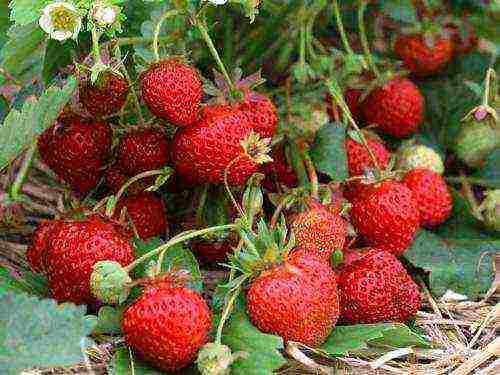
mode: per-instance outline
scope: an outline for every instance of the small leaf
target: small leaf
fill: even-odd
[[[399,323],[384,323],[380,324],[370,324],[347,326],[337,326],[320,349],[333,356],[346,355],[351,351],[355,351],[361,349],[365,349],[370,345],[381,345],[393,348],[400,348],[412,346],[427,348],[431,345],[425,339],[412,331],[406,325]]]
[[[31,144],[36,137],[53,124],[66,104],[69,100],[77,86],[76,80],[71,76],[64,87],[60,88],[53,86],[47,89],[38,100],[34,99],[25,102],[21,111],[13,110],[6,117],[3,124],[0,128],[0,138],[2,141],[0,144],[0,170],[9,164],[27,145]]]
[[[11,0],[9,6],[11,8],[11,12],[10,16],[11,20],[15,22],[16,25],[26,25],[38,21],[46,4],[50,3],[52,1],[44,0],[39,0],[35,1],[31,0]]]
[[[85,306],[76,306],[70,303],[60,304],[53,300],[47,299],[40,299],[23,294],[7,293],[0,297],[0,346],[1,350],[0,373],[7,375],[17,375],[23,370],[35,367],[53,367],[68,366],[85,361],[85,349],[92,343],[87,337],[92,329],[85,317]]]
[[[252,325],[247,314],[243,303],[239,303],[235,308],[230,319],[225,326],[222,338],[222,343],[229,346],[233,353],[240,352],[246,353],[246,356],[235,361],[231,368],[231,374],[236,375],[267,375],[287,363],[278,350],[283,348],[283,341],[280,337],[260,332],[257,328]]]
[[[112,363],[109,369],[109,373],[115,375],[127,375],[131,374],[142,375],[160,375],[165,374],[151,367],[137,359],[135,357],[130,349],[126,347],[123,347],[116,350]]]
[[[46,297],[50,294],[47,286],[47,282],[44,276],[27,271],[22,272],[18,277],[14,277],[8,269],[0,265],[0,295],[7,292],[26,293],[42,297]]]
[[[334,123],[329,123],[320,129],[317,134],[313,145],[310,152],[311,153],[311,157],[318,171],[326,174],[335,181],[342,181],[348,178],[347,161],[347,157],[345,147],[346,127],[344,124]]]
[[[99,309],[97,320],[95,328],[94,326],[93,334],[121,334],[121,320],[123,308],[118,307],[104,306]]]

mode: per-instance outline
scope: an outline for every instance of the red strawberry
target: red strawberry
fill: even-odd
[[[79,97],[80,101],[88,112],[93,115],[98,117],[111,115],[116,113],[121,110],[126,101],[129,90],[129,86],[127,81],[124,77],[112,72],[108,71],[100,74],[99,78],[95,84],[93,84],[89,81],[82,82],[79,91]]]
[[[106,170],[105,179],[106,185],[112,194],[116,194],[127,181],[134,176],[129,176],[124,173],[115,163]],[[131,195],[140,193],[150,186],[154,183],[154,179],[144,178],[146,179],[141,179],[135,182],[127,188],[126,192]]]
[[[448,64],[453,55],[454,45],[452,39],[441,37],[430,38],[427,40],[423,35],[400,35],[396,41],[394,48],[395,54],[402,59],[406,68],[416,75],[422,77],[434,74],[442,70],[444,66]]]
[[[457,23],[450,22],[446,23],[444,27],[450,36],[454,44],[454,49],[455,53],[462,54],[466,54],[472,52],[476,47],[478,43],[478,38],[474,28],[472,24],[464,22]]]
[[[84,195],[96,187],[103,173],[103,169],[111,152],[112,131],[108,124],[96,121],[90,121],[74,116],[70,116],[63,119],[45,131],[39,138],[39,151],[43,160],[62,180],[70,185],[77,193]]]
[[[143,192],[135,195],[131,195],[119,201],[115,209],[115,215],[119,217],[123,209],[126,208],[126,212],[130,217],[137,231],[138,236],[143,240],[146,240],[153,237],[166,234],[167,222],[165,210],[165,205],[162,199],[153,193],[151,192]]]
[[[361,104],[360,100],[363,94],[363,91],[358,89],[352,88],[347,88],[344,93],[344,99],[349,109],[354,120],[358,121],[360,117]],[[328,92],[326,95],[327,109],[329,116],[331,120],[335,120],[335,116],[332,103],[333,97]],[[337,111],[339,118],[342,118],[342,113],[341,109],[337,106]]]
[[[388,180],[364,187],[362,193],[352,198],[351,218],[354,225],[371,246],[381,247],[397,256],[402,255],[412,242],[415,232],[419,229],[420,217],[417,201],[410,190],[404,184],[391,180]]]
[[[311,253],[315,253],[320,260],[328,262],[333,252],[338,249],[343,249],[347,234],[346,223],[342,217],[329,211],[322,205],[312,201],[308,210],[297,215],[294,219],[291,225],[292,229],[297,245]]]
[[[347,156],[349,175],[351,176],[356,176],[363,175],[367,169],[371,169],[375,168],[371,157],[364,145],[349,137],[350,138],[346,138],[345,145]],[[365,137],[369,147],[376,159],[379,167],[383,170],[388,166],[390,160],[391,154],[386,148],[382,142],[370,137]]]
[[[198,124],[180,131],[174,138],[171,156],[177,172],[186,180],[195,183],[222,183],[226,168],[228,168],[228,182],[232,185],[243,185],[252,174],[258,171],[259,165],[267,160],[267,144],[260,140],[254,133],[246,115],[242,111],[235,110],[216,116],[207,121],[202,121]]]
[[[416,132],[423,120],[424,110],[424,99],[418,88],[408,79],[396,77],[383,85],[372,90],[363,102],[362,109],[362,114],[365,121],[370,124],[377,124],[381,130],[396,137],[404,137]]]
[[[283,148],[274,149],[271,155],[273,161],[263,165],[261,169],[262,173],[264,173],[266,177],[262,183],[265,188],[271,191],[276,191],[276,183],[280,185],[284,185],[289,188],[297,187],[298,183],[298,178],[292,166],[287,161]]]
[[[400,322],[405,322],[415,316],[421,305],[421,299],[418,287],[408,274],[401,263],[390,253],[380,249],[371,249],[358,259],[353,261],[342,269],[337,278],[340,298],[342,321],[348,324],[368,324],[391,321]]]
[[[236,108],[244,112],[247,116],[253,130],[263,138],[272,138],[276,132],[278,121],[277,109],[271,100],[267,97],[254,91],[249,90],[245,92],[243,100],[236,104]]]
[[[34,272],[40,273],[44,272],[43,260],[48,247],[48,243],[53,232],[56,231],[60,221],[56,220],[43,220],[38,226],[34,232],[31,239],[31,243],[28,248],[26,254],[27,260],[31,267]]]
[[[449,189],[442,176],[428,169],[419,168],[409,171],[404,177],[403,182],[412,192],[417,202],[420,213],[421,221],[421,225],[427,227],[433,227],[441,224],[450,216],[452,208],[453,202]]]
[[[151,170],[163,168],[168,163],[169,150],[168,143],[164,134],[161,130],[151,128],[149,129],[143,129],[132,131],[123,136],[116,149],[116,153],[117,163],[120,169],[127,175],[132,176]]]
[[[183,63],[177,59],[169,59],[153,65],[145,72],[140,76],[142,96],[149,109],[155,116],[166,119],[173,124],[179,126],[188,126],[195,122],[198,118],[198,113],[203,93],[201,80],[198,73],[194,68]]]
[[[329,266],[299,249],[290,259],[263,272],[252,282],[247,295],[247,308],[252,323],[262,332],[275,334],[280,336],[286,341],[296,341],[314,347],[323,343],[336,324],[339,314],[339,302],[335,275]]]
[[[127,343],[133,348],[145,359],[161,369],[167,371],[175,371],[187,366],[195,360],[198,351],[208,340],[211,327],[211,312],[203,298],[197,293],[183,286],[176,285],[173,281],[164,280],[161,282],[148,286],[142,296],[126,309],[123,315],[122,327]]]
[[[62,223],[51,234],[44,260],[45,267],[52,296],[57,300],[61,302],[69,301],[78,304],[95,302],[95,298],[91,295],[90,286],[90,277],[94,264],[104,260],[115,261],[125,266],[132,262],[134,258],[134,249],[129,242],[130,236],[126,234],[122,227],[106,218],[96,215],[80,221],[69,220]]]
[[[197,257],[201,258],[202,261],[206,263],[217,263],[226,262],[228,254],[232,254],[234,246],[231,242],[226,240],[227,241],[210,242],[202,241],[198,241],[191,244],[191,248]]]

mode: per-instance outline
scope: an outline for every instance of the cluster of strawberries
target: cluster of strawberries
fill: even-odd
[[[324,205],[310,199],[307,209],[290,217],[290,226],[295,242],[290,250],[281,244],[267,247],[281,250],[253,262],[245,262],[252,274],[245,286],[248,314],[253,324],[263,332],[279,335],[286,341],[297,341],[313,347],[322,344],[340,319],[343,324],[373,323],[387,321],[406,322],[420,309],[420,290],[398,259],[409,248],[418,228],[436,226],[446,220],[452,210],[452,197],[432,157],[440,158],[424,147],[401,151],[398,162],[404,174],[388,171],[392,155],[378,136],[363,130],[364,142],[348,137],[345,144],[351,181],[346,183],[343,202],[351,206],[349,214],[345,214],[341,204]],[[112,148],[112,129],[104,119],[122,108],[129,88],[125,80],[115,75],[105,75],[98,85],[81,85],[80,102],[94,117],[90,119],[66,113],[39,138],[40,156],[75,193],[86,195],[103,180],[111,193],[117,193],[131,177],[171,165],[180,179],[190,185],[211,184],[243,186],[256,171],[273,176],[274,180],[264,180],[264,187],[272,189],[273,182],[294,188],[299,180],[280,149],[273,151],[274,162],[267,156],[270,140],[276,133],[278,118],[276,108],[269,98],[243,87],[237,100],[202,104],[202,82],[196,70],[180,60],[170,59],[152,65],[140,78],[142,99],[153,114],[179,128],[170,141],[159,125],[128,130]],[[46,275],[54,299],[81,304],[94,304],[99,301],[90,286],[95,264],[112,260],[127,270],[134,261],[133,232],[119,219],[125,211],[141,239],[164,235],[167,229],[165,202],[157,194],[143,190],[153,182],[146,177],[128,186],[126,197],[118,201],[115,214],[79,213],[41,223],[35,232],[27,256],[33,269]],[[130,302],[123,315],[122,327],[127,343],[143,357],[160,368],[170,371],[182,368],[193,362],[199,350],[210,338],[212,313],[201,295],[187,287],[181,278],[170,274],[140,282],[145,290],[138,299]],[[424,101],[417,87],[409,79],[397,77],[374,89],[360,103],[361,93],[344,94],[354,117],[368,123],[375,123],[381,131],[399,137],[415,133],[423,119]],[[235,252],[229,242],[208,250],[219,261],[230,259],[233,263],[245,257],[245,244]],[[357,232],[356,249],[348,245],[351,225]],[[364,174],[378,168],[377,176],[370,178]],[[256,243],[272,244],[257,234]],[[259,233],[265,237],[266,230],[259,228]]]

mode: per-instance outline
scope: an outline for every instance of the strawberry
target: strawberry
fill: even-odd
[[[338,249],[343,249],[347,234],[346,223],[342,217],[327,210],[325,206],[315,202],[310,202],[308,210],[297,215],[294,219],[291,225],[296,242],[299,247],[303,248],[312,253],[315,253],[317,257],[323,261],[328,262],[333,252]]]
[[[358,89],[352,88],[347,88],[344,93],[344,99],[351,113],[352,118],[357,122],[360,118],[361,102],[360,100],[363,94],[363,91]],[[326,95],[327,108],[328,114],[331,120],[335,120],[335,115],[332,102],[333,98],[329,92]],[[337,111],[339,118],[342,118],[342,111],[337,105]]]
[[[422,77],[428,76],[436,73],[442,70],[452,58],[454,50],[454,44],[452,40],[448,38],[442,37],[427,38],[422,35],[402,35],[397,38],[394,47],[395,54],[403,60],[405,67],[417,76]]]
[[[113,164],[106,170],[105,179],[106,186],[107,186],[111,193],[116,194],[127,181],[134,176],[129,176],[124,173],[117,164]],[[127,188],[126,192],[131,195],[140,193],[150,186],[154,183],[154,179],[145,178],[137,181],[132,184]]]
[[[223,183],[225,170],[228,169],[228,183],[232,185],[243,185],[252,174],[258,171],[259,165],[269,160],[267,144],[264,140],[259,140],[258,136],[253,132],[250,122],[244,112],[237,110],[229,111],[227,114],[225,110],[220,116],[213,115],[212,119],[204,120],[191,127],[184,129],[177,133],[173,141],[172,154],[171,156],[177,172],[186,180],[195,183]]]
[[[91,190],[96,187],[102,176],[104,166],[111,153],[112,131],[108,124],[102,122],[86,120],[75,116],[69,116],[60,119],[51,127],[42,133],[38,143],[40,155],[43,160],[64,182],[68,183],[75,192],[81,195],[85,195]]]
[[[57,229],[51,233],[44,259],[44,264],[52,297],[61,302],[69,301],[79,304],[96,302],[90,291],[90,277],[94,263],[104,260],[115,261],[125,266],[133,261],[134,249],[129,242],[130,236],[116,223],[100,216],[95,215],[82,220],[68,220],[58,225]]]
[[[459,23],[449,22],[444,25],[445,29],[450,36],[453,42],[454,46],[454,52],[458,54],[466,54],[472,52],[476,47],[479,41],[475,30],[473,25],[467,22],[461,21]]]
[[[156,236],[165,235],[167,228],[167,223],[165,210],[165,205],[162,199],[152,192],[142,192],[137,194],[129,196],[119,201],[115,209],[115,216],[120,216],[123,209],[126,208],[126,212],[133,223],[138,235],[142,240],[146,240]]]
[[[372,159],[370,155],[363,144],[349,137],[345,141],[349,174],[351,177],[363,175],[367,169],[374,169],[375,167]],[[365,136],[368,146],[374,155],[378,163],[379,168],[383,170],[387,168],[390,160],[391,154],[386,148],[382,142],[372,137],[367,137]]]
[[[30,266],[34,272],[40,273],[44,272],[43,260],[47,251],[48,243],[53,232],[57,230],[58,225],[60,224],[60,220],[45,220],[40,222],[33,234],[31,240],[31,242],[27,250],[26,255],[28,262]]]
[[[119,74],[109,71],[107,71],[100,74],[97,81],[94,85],[88,80],[81,83],[79,90],[79,98],[85,109],[92,115],[97,117],[108,116],[116,113],[121,110],[125,103],[129,92],[129,86],[127,80]]]
[[[396,165],[398,169],[407,170],[418,168],[424,168],[432,170],[439,174],[444,174],[444,164],[440,155],[430,147],[423,145],[411,144],[409,145],[404,145],[399,148],[397,154],[398,157]]]
[[[286,186],[288,188],[292,188],[298,186],[298,178],[292,166],[287,161],[283,148],[279,148],[272,151],[271,156],[274,161],[264,164],[261,169],[261,170],[266,176],[262,183],[262,185],[268,190],[275,192],[277,184]]]
[[[377,124],[382,131],[397,137],[401,138],[416,132],[423,120],[424,110],[424,99],[418,88],[409,79],[397,77],[392,79],[383,85],[372,90],[363,102],[362,107],[362,115],[365,121],[370,124]]]
[[[227,261],[227,256],[232,253],[234,247],[231,242],[226,240],[227,241],[219,241],[215,242],[201,241],[194,242],[191,244],[191,248],[196,256],[200,258],[204,263],[219,263]]]
[[[279,335],[286,341],[296,341],[312,347],[321,345],[331,332],[336,324],[339,314],[339,303],[335,275],[330,266],[319,260],[306,251],[299,250],[293,251],[289,259],[264,271],[252,281],[247,296],[247,309],[252,322],[261,332]]]
[[[500,232],[500,188],[495,190],[489,190],[484,193],[485,197],[483,201],[478,208],[478,210],[482,216],[483,222],[486,228],[494,232]]]
[[[372,185],[366,185],[361,192],[352,198],[351,218],[354,225],[371,246],[380,246],[398,256],[402,255],[411,243],[420,223],[420,215],[417,202],[410,189],[403,184],[392,180],[386,180]]]
[[[427,227],[433,227],[441,224],[450,216],[453,204],[453,200],[448,187],[442,176],[432,170],[421,168],[410,170],[406,175],[402,182],[411,190],[417,202],[420,213],[421,221],[421,225]]]
[[[169,149],[167,139],[162,131],[152,128],[146,128],[132,131],[124,135],[120,141],[116,149],[116,154],[117,164],[124,173],[130,176],[134,176],[143,172],[162,168],[168,163]]]
[[[183,63],[178,59],[168,59],[150,66],[148,70],[142,73],[140,77],[142,97],[151,112],[157,117],[166,119],[174,125],[181,126],[187,126],[193,124],[198,118],[198,113],[203,93],[201,80],[197,71],[192,67]]]
[[[185,367],[194,361],[199,350],[204,344],[208,342],[212,318],[210,310],[206,303],[200,295],[182,285],[177,285],[175,281],[164,278],[162,280],[147,286],[142,296],[126,309],[123,315],[122,326],[126,342],[140,354],[146,360],[163,370],[169,372],[178,370]]]
[[[246,90],[243,99],[236,104],[236,109],[243,111],[246,115],[254,131],[263,138],[272,138],[276,132],[278,121],[277,109],[271,100],[267,97],[254,91]]]
[[[392,321],[399,322],[405,322],[414,317],[421,305],[421,299],[418,287],[408,274],[399,260],[387,251],[373,248],[369,250],[341,269],[337,277],[340,298],[341,312],[341,320],[348,324],[369,324]]]

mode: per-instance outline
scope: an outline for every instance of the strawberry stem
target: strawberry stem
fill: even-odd
[[[230,199],[233,205],[237,210],[241,218],[245,216],[245,214],[243,210],[236,200],[230,188],[228,181],[228,176],[229,170],[237,161],[246,156],[247,155],[240,155],[231,161],[226,167],[224,171],[223,180],[224,178],[224,185]]]
[[[91,31],[92,46],[92,50],[94,57],[94,63],[97,65],[103,65],[102,59],[101,57],[99,44],[100,36],[101,36],[97,29],[95,25],[92,24]]]
[[[195,23],[201,34],[211,54],[222,73],[232,93],[235,91],[235,87],[225,66],[211,38],[209,34],[204,19],[203,21],[200,17],[196,17]]]
[[[489,106],[490,92],[493,93],[493,98],[496,94],[496,93],[494,89],[495,73],[494,69],[488,68],[485,79],[485,87],[483,95],[483,100],[482,104],[485,106]]]
[[[342,21],[342,20],[339,7],[338,2],[337,0],[333,0],[332,2],[335,19],[337,28],[339,32],[344,48],[349,55],[354,55],[354,53],[350,45],[347,37],[345,31]]]
[[[239,295],[241,291],[243,283],[247,280],[247,277],[243,277],[237,284],[233,289],[227,302],[222,313],[217,329],[215,341],[216,344],[221,344],[222,334],[224,325],[233,309],[235,300]]]
[[[37,149],[37,143],[36,138],[31,144],[28,149],[24,157],[22,164],[10,189],[9,195],[12,200],[16,201],[20,199],[20,194],[24,181],[25,181],[33,160],[35,153]]]
[[[179,14],[180,13],[176,10],[169,10],[163,14],[155,26],[153,41],[153,51],[155,59],[156,62],[160,61],[159,50],[159,36],[161,31],[161,27],[164,21]]]
[[[315,169],[314,165],[307,150],[303,150],[302,154],[304,162],[308,175],[310,181],[311,193],[312,198],[317,199],[319,199],[319,183],[317,173]]]
[[[365,57],[369,66],[372,70],[377,78],[380,78],[380,73],[376,65],[373,60],[373,58],[370,51],[369,44],[366,33],[364,23],[364,14],[366,7],[366,0],[359,0],[358,19],[358,23],[359,33],[360,39]]]

